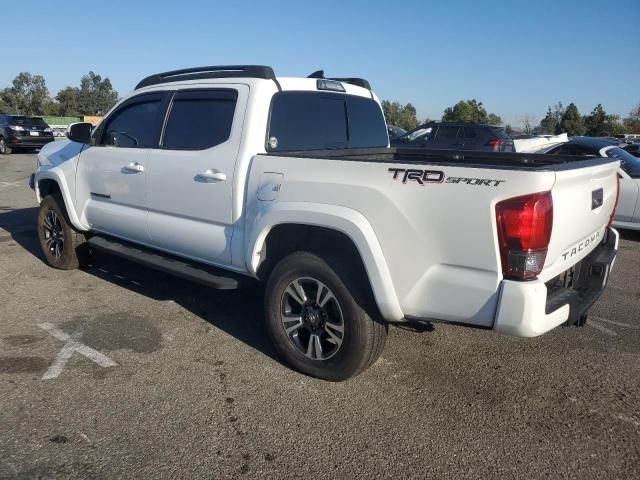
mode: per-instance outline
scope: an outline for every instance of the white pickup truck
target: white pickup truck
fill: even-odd
[[[277,351],[288,363],[304,373],[330,380],[344,380],[362,371],[374,362],[383,349],[389,322],[436,321],[479,327],[517,336],[536,336],[562,324],[584,324],[587,311],[603,290],[617,251],[618,235],[610,226],[618,194],[616,159],[507,153],[403,150],[390,148],[381,106],[365,80],[354,78],[328,79],[318,72],[311,78],[279,78],[267,66],[199,67],[149,76],[93,129],[88,123],[71,126],[69,142],[54,142],[41,150],[32,182],[40,206],[37,229],[44,257],[50,266],[67,270],[85,265],[92,250],[106,251],[215,288],[231,289],[250,284],[265,283],[265,320]]]

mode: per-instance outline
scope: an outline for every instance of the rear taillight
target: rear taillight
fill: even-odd
[[[614,206],[613,210],[610,216],[609,221],[607,226],[609,227],[612,225],[618,204],[619,200],[620,186],[620,180],[621,176],[618,172],[616,175],[616,194]]]
[[[487,142],[486,145],[491,146],[492,146],[494,151],[500,151],[502,147],[504,144],[503,140],[497,139],[492,139]]]
[[[496,203],[496,220],[503,275],[507,279],[525,280],[534,279],[539,275],[543,268],[551,235],[553,220],[553,204],[551,192],[543,192],[509,199]]]

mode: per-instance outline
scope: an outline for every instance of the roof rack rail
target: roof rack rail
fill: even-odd
[[[158,84],[190,80],[217,78],[258,78],[272,80],[276,79],[275,74],[272,68],[267,66],[253,65],[229,65],[225,66],[210,66],[198,67],[176,70],[151,75],[145,78],[138,83],[135,88],[136,90],[145,87]]]

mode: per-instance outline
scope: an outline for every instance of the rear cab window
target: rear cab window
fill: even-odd
[[[388,136],[383,113],[378,103],[369,98],[339,93],[304,91],[286,91],[275,94],[272,102],[269,127],[267,137],[267,151],[274,152],[286,151],[378,147],[386,147],[388,143]]]

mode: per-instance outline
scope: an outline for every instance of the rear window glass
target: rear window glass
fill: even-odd
[[[377,102],[370,99],[342,94],[309,92],[283,92],[276,95],[273,100],[267,144],[268,151],[281,151],[370,147],[386,146],[388,142],[387,130],[382,111]]]
[[[368,98],[353,96],[347,97],[347,104],[349,135],[349,148],[372,147],[386,147],[388,143],[388,137],[385,122],[380,105],[373,100]]]
[[[180,149],[197,150],[209,148],[224,142],[229,138],[236,104],[237,94],[235,90],[223,90],[195,91],[185,90],[175,94],[165,130],[163,142],[163,149]]]
[[[635,157],[621,148],[616,147],[610,149],[606,151],[606,155],[611,158],[615,158],[621,160],[621,167],[627,174],[633,178],[640,178],[640,158]]]
[[[12,124],[30,128],[33,127],[44,127],[44,128],[48,127],[47,123],[41,118],[35,117],[15,116],[10,118],[8,122]]]
[[[504,129],[500,128],[492,128],[491,130],[499,139],[506,140],[512,140],[510,136],[508,135]]]

